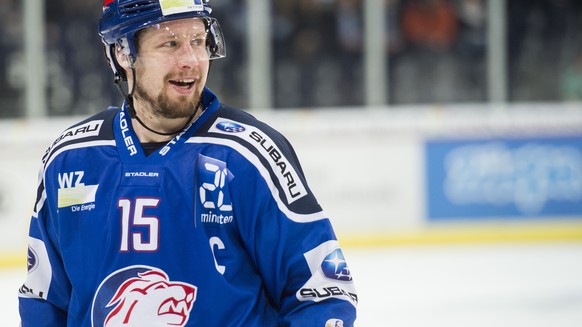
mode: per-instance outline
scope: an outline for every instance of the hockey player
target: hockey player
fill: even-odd
[[[205,86],[211,60],[225,57],[224,39],[218,22],[212,16],[207,0],[105,0],[99,31],[117,84],[126,98],[121,108],[111,108],[71,127],[53,142],[43,158],[35,206],[29,233],[28,278],[20,290],[19,309],[23,327],[62,326],[78,327],[243,326],[352,326],[355,320],[357,299],[350,271],[329,221],[310,190],[292,147],[280,133],[245,112],[227,107]]]

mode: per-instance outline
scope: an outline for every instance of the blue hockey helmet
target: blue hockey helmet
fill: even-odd
[[[99,33],[104,44],[107,58],[116,78],[126,79],[125,72],[117,62],[115,55],[115,48],[118,44],[134,61],[137,54],[135,46],[135,39],[136,33],[147,27],[169,21],[187,18],[201,18],[207,28],[207,42],[206,46],[210,60],[225,57],[225,44],[223,34],[218,21],[210,16],[212,9],[208,4],[208,0],[104,0],[103,13],[99,23]]]

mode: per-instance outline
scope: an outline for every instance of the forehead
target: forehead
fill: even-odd
[[[152,25],[143,30],[140,36],[144,41],[146,38],[155,37],[187,37],[206,33],[206,26],[201,18],[187,18],[185,19],[175,20]]]

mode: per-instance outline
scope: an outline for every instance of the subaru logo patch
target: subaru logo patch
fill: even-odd
[[[322,263],[321,267],[324,274],[327,278],[343,281],[351,281],[352,279],[350,272],[341,249],[336,249],[326,256]]]
[[[224,121],[217,124],[216,127],[221,130],[227,132],[233,133],[237,133],[245,131],[244,127],[236,123],[227,121]]]
[[[30,247],[28,247],[27,267],[28,272],[31,272],[35,270],[38,266],[38,257],[35,251]]]

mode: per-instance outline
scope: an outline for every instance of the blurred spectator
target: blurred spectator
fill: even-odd
[[[247,0],[222,0],[218,1],[213,1],[212,6],[214,10],[213,14],[218,20],[224,33],[227,55],[226,60],[217,60],[212,63],[212,72],[208,78],[208,85],[225,103],[229,103],[235,107],[244,108],[248,107],[248,95],[246,71],[247,50],[244,46],[246,43],[246,19],[247,15],[245,2]]]
[[[299,30],[293,40],[293,54],[295,63],[299,73],[299,89],[295,94],[296,105],[302,107],[309,107],[314,106],[315,99],[316,75],[317,64],[321,58],[319,50],[321,39],[315,29],[308,28]]]
[[[395,77],[397,74],[395,73],[399,64],[400,58],[405,46],[404,39],[402,35],[400,23],[401,9],[401,0],[385,0],[385,21],[386,30],[385,37],[387,38],[386,42],[386,53],[388,57],[387,61],[388,65],[388,74],[387,79],[389,84],[388,87],[388,99],[390,103],[395,103],[395,95],[397,90],[396,86],[398,82]]]
[[[570,101],[582,101],[582,53],[580,53],[572,63],[565,70],[561,78],[560,82],[560,86],[561,100]]]
[[[480,59],[484,56],[486,47],[486,20],[487,20],[484,0],[457,0],[456,5],[456,10],[458,14],[459,24],[459,35],[457,43],[457,47],[460,54],[465,57]]]
[[[398,103],[454,102],[457,91],[456,88],[457,68],[454,61],[452,49],[458,34],[458,21],[455,9],[449,0],[408,0],[403,2],[401,16],[401,28],[407,47],[400,64],[395,72],[396,89],[392,98]]]
[[[578,0],[510,0],[508,4],[508,25],[509,87],[510,101],[524,101],[557,100],[559,91],[558,83],[560,68],[564,54],[565,38],[568,33],[568,26],[581,19],[580,14],[576,17],[571,16],[573,5]]]
[[[291,108],[295,107],[310,108],[324,106],[339,105],[336,84],[339,77],[337,63],[333,61],[337,58],[337,48],[335,35],[336,23],[332,2],[321,0],[301,0],[294,2],[279,0],[275,2],[275,33],[274,37],[275,108]]]
[[[351,105],[362,104],[363,100],[363,96],[362,83],[356,83],[361,80],[362,68],[362,54],[364,38],[363,23],[361,4],[360,0],[339,0],[336,12],[336,34],[338,43],[340,50],[338,54],[340,62],[341,77],[339,81],[339,94],[342,105]]]
[[[387,53],[390,55],[396,55],[403,50],[404,44],[400,23],[401,7],[401,0],[385,0],[386,28],[386,35]]]
[[[487,0],[384,0],[386,8],[386,52],[389,70],[389,98],[391,104],[478,101],[486,100]],[[363,0],[274,0],[272,34],[274,102],[276,108],[364,105],[363,51],[364,33]],[[511,101],[549,101],[579,99],[580,61],[565,67],[582,49],[578,40],[582,29],[582,0],[511,0],[507,2],[507,31],[509,92]],[[114,86],[103,53],[96,26],[103,2],[52,0],[46,2],[46,45],[47,103],[50,115],[85,114],[98,111],[110,104],[121,104],[122,100]],[[23,11],[23,0],[0,0],[0,117],[16,117],[24,114],[25,70]],[[208,85],[230,102],[246,108],[248,95],[246,61],[246,0],[219,0],[215,4],[226,37],[228,53],[238,53],[214,64]]]
[[[0,3],[0,30],[3,34],[0,38],[0,118],[7,117],[18,117],[24,114],[24,92],[25,82],[24,78],[25,74],[24,37],[22,7],[21,1],[13,0],[2,0]]]
[[[457,16],[454,8],[449,0],[410,0],[405,3],[402,13],[402,29],[405,39],[411,46],[427,50],[439,52],[441,51],[446,52],[451,48],[457,37],[458,29]]]
[[[102,8],[102,2],[82,1],[51,0],[46,2],[46,62],[47,84],[47,104],[50,115],[90,114],[100,111],[111,105],[122,105],[122,100],[114,86],[107,64],[98,34],[97,22]]]
[[[272,38],[273,42],[274,86],[274,101],[275,107],[290,107],[298,105],[296,99],[299,86],[299,75],[293,64],[292,57],[293,46],[292,41],[298,27],[296,21],[295,13],[296,1],[289,1],[275,0],[273,6],[274,13]]]
[[[458,0],[455,2],[459,23],[459,35],[455,46],[459,63],[461,84],[464,88],[463,92],[459,92],[458,101],[486,101],[486,75],[485,58],[487,43],[487,14],[485,6],[486,0]]]
[[[337,25],[337,36],[340,46],[345,52],[352,53],[361,53],[363,40],[363,20],[359,0],[338,0],[338,7],[336,11]]]

